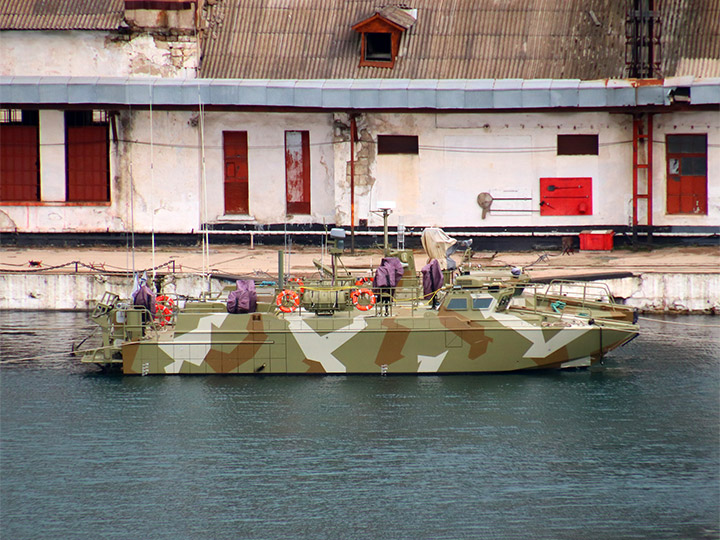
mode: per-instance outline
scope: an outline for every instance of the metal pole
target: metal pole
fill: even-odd
[[[284,250],[278,250],[278,288],[281,289],[284,287]]]
[[[383,224],[384,230],[383,228],[384,234],[384,255],[387,256],[389,255],[389,251],[388,228],[388,221],[389,209],[383,209],[383,218],[384,226]]]
[[[354,152],[354,144],[356,136],[356,123],[354,115],[351,112],[350,117],[350,174],[351,220],[351,253],[354,254],[355,248],[355,237],[354,233],[355,215],[355,185]]]

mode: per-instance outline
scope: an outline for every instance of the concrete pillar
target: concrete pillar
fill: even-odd
[[[56,110],[39,110],[40,167],[40,197],[42,202],[62,202],[66,200],[66,170],[65,137],[64,112]]]

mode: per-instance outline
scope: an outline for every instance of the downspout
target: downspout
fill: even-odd
[[[350,185],[351,227],[351,253],[355,254],[355,233],[354,229],[355,221],[355,188],[354,145],[357,133],[356,118],[356,114],[352,113],[350,115]]]

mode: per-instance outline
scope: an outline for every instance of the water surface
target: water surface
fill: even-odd
[[[582,371],[465,376],[352,376],[307,377],[263,376],[137,377],[107,376],[78,363],[67,353],[92,327],[84,313],[0,313],[0,534],[2,539],[287,539],[629,538],[719,538],[720,486],[720,320],[708,317],[679,317],[660,322],[642,321],[643,335],[608,358],[602,368]]]

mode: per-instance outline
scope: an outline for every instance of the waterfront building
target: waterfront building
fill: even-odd
[[[376,235],[383,221],[376,211],[383,201],[395,202],[389,225],[417,230],[433,225],[470,236],[524,238],[575,234],[588,229],[606,229],[646,238],[709,236],[720,230],[720,1],[520,2],[419,0],[380,8],[369,0],[248,1],[238,0],[92,0],[39,4],[16,0],[0,0],[0,148],[2,155],[0,194],[0,233],[115,236],[129,232],[185,235],[207,230],[224,237],[259,232],[321,234],[329,224],[347,227],[361,238]]]

